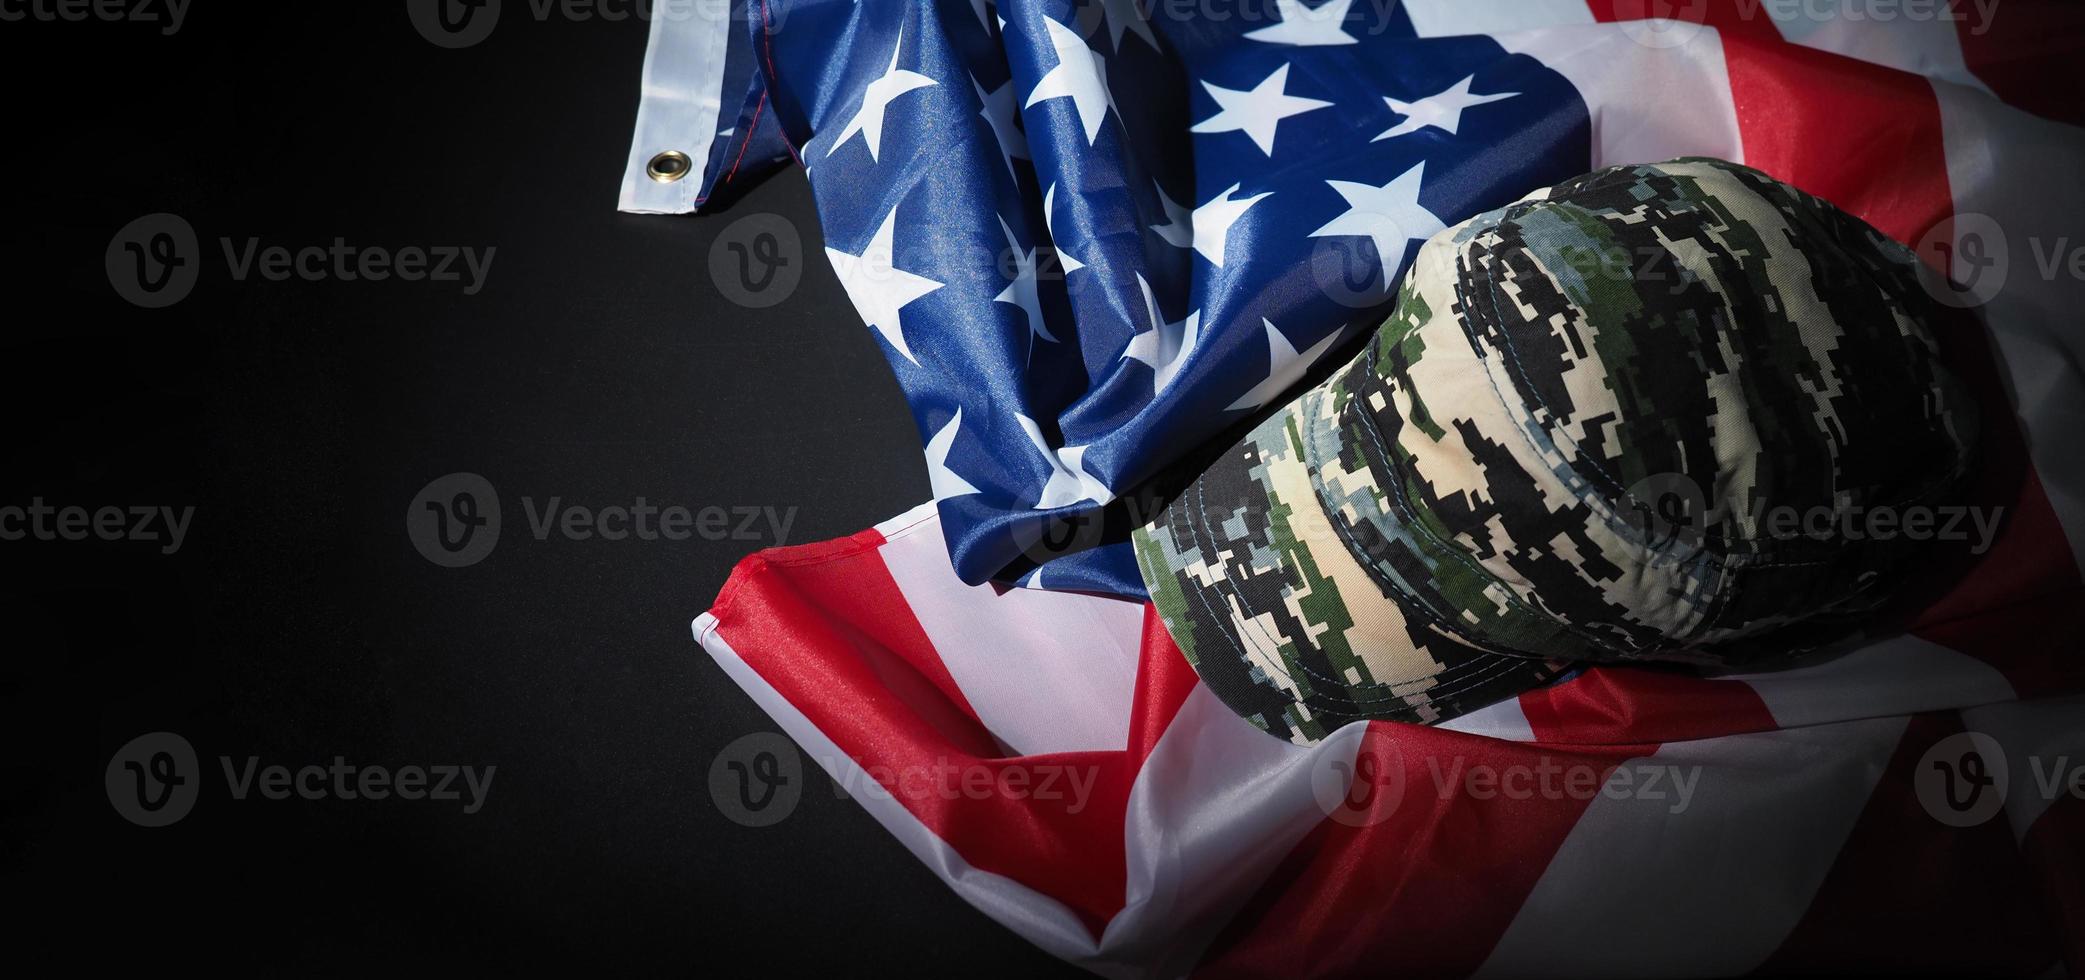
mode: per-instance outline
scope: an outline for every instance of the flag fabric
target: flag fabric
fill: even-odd
[[[933,507],[924,507],[845,540],[767,551],[744,562],[694,633],[719,666],[863,808],[970,904],[1051,953],[1107,976],[1683,976],[1860,971],[2039,977],[2085,950],[2085,800],[2057,783],[2085,759],[2085,677],[2050,678],[2030,656],[1987,658],[1947,646],[1947,637],[2010,629],[2005,609],[1784,672],[1717,678],[1604,667],[1436,727],[1356,722],[1309,749],[1270,736],[1241,719],[1200,684],[1146,603],[1093,595],[964,585],[953,575]],[[1947,793],[1968,804],[1970,779],[2004,767],[2010,784],[1952,825]],[[1964,740],[1982,740],[1985,763],[1962,763]],[[2084,636],[2047,637],[2074,654]]]
[[[645,212],[714,208],[792,157],[810,171],[830,262],[908,393],[937,501],[844,541],[766,551],[744,561],[695,633],[715,661],[890,831],[972,904],[1050,952],[1108,975],[1577,974],[1717,975],[1867,968],[2014,975],[2085,969],[2085,803],[2062,778],[2085,761],[2085,464],[2073,449],[2085,423],[2085,279],[2071,272],[2085,206],[2080,8],[2058,3],[1904,5],[1889,19],[1858,3],[1423,0],[1215,5],[745,0],[736,23],[656,18],[624,207]],[[1724,678],[1597,668],[1438,728],[1357,722],[1308,750],[1257,732],[1202,689],[1149,610],[1117,534],[1126,493],[1283,394],[1372,325],[1412,247],[1438,227],[1594,167],[1688,155],[1731,158],[1838,203],[1953,276],[1968,317],[1943,329],[1944,354],[1987,406],[1985,503],[2004,517],[1996,539],[1904,635],[1787,671]],[[695,160],[689,180],[647,180],[643,162],[679,146]]]
[[[1987,56],[1969,32],[2009,24],[2013,9],[1972,24],[1977,8],[1941,6],[1942,17],[1853,24],[1807,5],[1733,0],[1677,5],[1695,19],[1588,24],[1630,12],[1631,3],[1325,2],[1057,0],[857,2],[851,0],[743,0],[737,25],[658,15],[624,208],[680,211],[729,196],[776,163],[799,159],[817,197],[827,259],[906,390],[959,577],[1142,595],[1123,531],[1140,516],[1101,513],[1195,447],[1281,398],[1331,351],[1349,349],[1380,320],[1415,244],[1446,225],[1598,166],[1703,154],[1749,162],[1832,200],[1853,190],[1898,206],[1869,220],[1913,240],[1950,212],[1945,195],[1866,186],[1942,160],[1939,119],[1901,116],[1907,82],[1928,116],[1974,115],[1982,125],[2024,127],[2014,138],[2073,145],[2078,131],[2001,105],[1975,71]],[[667,146],[694,146],[702,173],[666,186],[644,177],[642,161]],[[1805,173],[1819,135],[1789,124],[1810,118],[1862,139]],[[1877,69],[1844,79],[1844,63],[1811,44],[1928,76]],[[2020,85],[2051,84],[2075,69],[2034,62],[2044,74]],[[1815,111],[1827,102],[1864,115],[1849,121]]]

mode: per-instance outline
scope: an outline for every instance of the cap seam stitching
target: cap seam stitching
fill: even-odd
[[[1318,486],[1321,481],[1311,478],[1312,495],[1344,547],[1352,554],[1368,560],[1357,562],[1377,584],[1411,601],[1420,617],[1439,626],[1475,647],[1482,647],[1477,639],[1464,633],[1460,625],[1446,620],[1375,565],[1375,557],[1353,539],[1352,533],[1340,519],[1338,509],[1329,506]],[[1306,437],[1302,441],[1307,471],[1318,471],[1323,469],[1323,456],[1318,452],[1316,438],[1321,422],[1307,406],[1302,416]],[[1466,563],[1470,560],[1436,538],[1434,542]],[[1421,525],[1410,513],[1404,513],[1405,518],[1431,537],[1431,530]],[[1365,424],[1361,427],[1372,432],[1372,427]],[[1372,369],[1372,364],[1364,363],[1364,367]]]
[[[1434,694],[1445,697],[1473,689],[1477,683],[1510,670],[1521,662],[1542,663],[1541,659],[1512,657],[1479,649],[1477,653],[1502,658],[1490,665],[1473,659],[1465,667],[1484,668],[1473,674],[1466,669],[1447,668],[1442,672],[1412,681],[1434,679],[1437,683],[1426,691],[1429,705],[1434,704]],[[1232,588],[1229,575],[1220,574],[1212,578],[1212,588],[1235,600],[1248,615],[1251,628],[1260,629],[1278,658],[1281,644],[1256,623],[1262,613],[1240,589]],[[1207,534],[1212,547],[1216,541],[1213,533],[1207,533],[1205,483],[1199,480],[1195,484],[1196,502],[1187,517],[1192,529],[1198,529],[1196,544],[1200,548],[1202,534]],[[1336,707],[1343,704],[1355,708],[1392,702],[1407,703],[1404,696],[1394,695],[1372,699],[1341,698],[1322,689],[1315,694]],[[1294,665],[1309,679],[1344,689],[1347,681],[1319,674],[1301,662]],[[1200,590],[1194,590],[1204,609],[1212,618],[1221,619]],[[1245,652],[1228,630],[1218,629],[1243,659]],[[1294,685],[1295,677],[1291,671],[1276,666],[1283,679]],[[1391,682],[1373,681],[1394,692],[1397,685]],[[1296,704],[1309,706],[1303,697],[1292,698]],[[1445,684],[1451,680],[1459,683]]]
[[[1382,698],[1360,699],[1349,696],[1343,698],[1319,688],[1313,693],[1336,708],[1344,707],[1356,710],[1347,713],[1357,716],[1369,705],[1406,701],[1404,697],[1393,694]],[[1260,628],[1255,620],[1262,614],[1240,589],[1230,588],[1229,575],[1220,575],[1212,579],[1212,587],[1219,593],[1236,600],[1245,611],[1253,628]],[[1198,481],[1195,506],[1187,517],[1191,531],[1199,530],[1196,543],[1199,548],[1201,535],[1206,533],[1213,548],[1215,537],[1209,533],[1204,519],[1206,508],[1202,484]],[[1299,663],[1297,667],[1310,681],[1327,683],[1334,689],[1343,689],[1346,683],[1339,679],[1322,675]],[[1473,682],[1490,674],[1469,675],[1468,670],[1431,675],[1435,679],[1467,680]],[[1196,589],[1197,600],[1213,619],[1221,619],[1202,590]],[[1246,653],[1229,631],[1219,628],[1218,632],[1222,634],[1242,659],[1247,659]],[[1284,667],[1274,667],[1282,679],[1295,686],[1295,675]],[[1281,644],[1271,636],[1264,636],[1278,657]],[[1305,695],[1290,698],[1293,703],[1309,706]],[[1397,685],[1378,681],[1377,683],[1394,691]],[[1463,689],[1460,684],[1443,693],[1456,693]],[[1494,665],[1495,673],[1509,665]],[[1484,666],[1474,660],[1469,666]]]
[[[1495,277],[1488,281],[1483,299],[1499,329],[1498,334],[1509,367],[1528,387],[1529,394],[1544,412],[1554,418],[1561,417],[1546,401],[1533,383],[1522,362],[1515,343],[1500,314],[1499,284]],[[1579,442],[1560,430],[1544,426],[1553,438],[1566,443],[1575,457],[1586,458],[1593,476],[1597,477],[1623,501],[1636,509],[1649,509],[1619,486],[1618,480],[1595,462]],[[1917,493],[1876,506],[1903,507],[1918,503],[1945,491],[1959,475],[1959,467],[1957,472],[1936,477]],[[1509,206],[1500,222],[1514,220],[1530,212],[1543,203],[1556,203],[1546,200],[1529,202],[1517,210]],[[1700,553],[1721,569],[1725,562],[1743,556],[1719,554],[1704,548]],[[1510,415],[1511,405],[1493,381],[1493,391]],[[1756,545],[1760,540],[1753,537],[1732,539],[1737,544]],[[1660,557],[1659,551],[1645,542],[1637,542],[1648,553]],[[1523,439],[1541,456],[1541,449],[1522,431]],[[1939,392],[1942,386],[1929,382],[1925,387],[1930,391]],[[1744,567],[1767,567],[1765,563],[1747,563]],[[1669,558],[1675,564],[1685,563],[1676,558]],[[1789,567],[1807,563],[1789,562]],[[1567,462],[1575,472],[1580,468]],[[1615,522],[1607,521],[1612,529]]]
[[[1376,446],[1395,484],[1389,496],[1396,511],[1414,528],[1465,567],[1502,589],[1509,604],[1597,647],[1599,643],[1545,610],[1529,606],[1515,590],[1461,549],[1444,540],[1416,516],[1415,510],[1403,499],[1405,475],[1388,449],[1372,419],[1362,418],[1359,426]],[[1366,354],[1365,368],[1368,373],[1375,373],[1379,346],[1371,344]],[[1321,468],[1322,460],[1316,453],[1315,438],[1308,440],[1305,448],[1316,468]],[[1315,436],[1317,423],[1314,415],[1306,415],[1306,421]],[[1525,653],[1515,654],[1532,658],[1537,655]],[[1361,550],[1349,540],[1350,549]],[[1343,531],[1342,540],[1348,540]],[[1338,529],[1336,516],[1333,522]]]

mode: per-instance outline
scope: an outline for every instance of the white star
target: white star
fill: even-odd
[[[1071,98],[1091,147],[1095,140],[1105,116],[1113,105],[1106,81],[1106,65],[1101,55],[1087,46],[1078,33],[1054,20],[1044,17],[1057,64],[1039,80],[1023,107],[1031,108],[1041,102],[1062,97]]]
[[[1266,155],[1272,156],[1278,122],[1284,118],[1330,106],[1330,102],[1286,95],[1284,91],[1289,65],[1284,64],[1251,90],[1235,90],[1223,88],[1204,81],[1202,85],[1221,107],[1217,114],[1192,126],[1190,132],[1209,133],[1243,130]]]
[[[1389,97],[1383,97],[1391,110],[1406,117],[1396,125],[1373,138],[1371,143],[1417,131],[1430,124],[1452,135],[1457,134],[1462,112],[1468,108],[1514,97],[1520,94],[1512,92],[1473,96],[1469,91],[1474,78],[1473,74],[1439,93],[1408,103]]]
[[[1026,416],[1016,413],[1015,418],[1033,446],[1052,465],[1052,471],[1034,509],[1041,510],[1066,506],[1089,500],[1103,505],[1113,499],[1112,490],[1085,470],[1082,459],[1088,446],[1070,446],[1054,450],[1050,447],[1036,422]]]
[[[1326,182],[1347,201],[1350,209],[1312,233],[1308,237],[1349,236],[1368,237],[1375,246],[1387,285],[1395,267],[1403,260],[1409,240],[1429,238],[1445,228],[1438,217],[1419,204],[1417,199],[1422,186],[1424,161],[1379,188],[1371,184],[1332,180]]]
[[[1138,360],[1154,370],[1154,397],[1169,385],[1199,340],[1199,310],[1189,314],[1184,320],[1170,323],[1164,321],[1149,285],[1141,275],[1136,275],[1153,329],[1132,336],[1121,358]]]
[[[991,28],[990,20],[987,15],[988,0],[970,0],[971,5],[981,25],[989,32]]]
[[[1110,35],[1113,50],[1119,53],[1125,29],[1138,35],[1154,50],[1158,50],[1158,45],[1138,0],[1102,0],[1101,7]]]
[[[856,133],[862,134],[873,161],[877,160],[885,112],[891,102],[899,96],[915,89],[938,85],[933,79],[918,73],[896,68],[902,44],[902,28],[892,51],[890,63],[886,73],[869,83],[864,92],[860,107],[830,146],[828,156],[832,155]]]
[[[927,444],[925,453],[929,471],[930,485],[934,499],[939,500],[979,493],[979,489],[955,473],[948,467],[947,458],[960,428],[962,412],[959,407],[948,423],[931,437]]]
[[[887,341],[913,364],[919,363],[905,342],[899,311],[912,301],[941,288],[945,284],[894,268],[892,257],[896,212],[895,206],[860,255],[851,255],[826,246],[826,253],[854,305],[865,322],[884,336]]]
[[[1228,407],[1226,411],[1253,410],[1263,407],[1298,381],[1336,342],[1345,331],[1343,324],[1299,355],[1284,335],[1268,320],[1263,318],[1269,349],[1269,375]]]
[[[1343,26],[1353,0],[1331,0],[1314,9],[1304,5],[1300,0],[1275,0],[1281,23],[1245,33],[1246,38],[1258,41],[1302,46],[1345,45],[1358,43],[1357,39],[1344,31]]]
[[[1153,181],[1167,218],[1165,224],[1154,224],[1149,227],[1168,243],[1175,247],[1186,248],[1193,244],[1193,217],[1189,211],[1172,200],[1158,183]]]
[[[1018,183],[1018,174],[1013,165],[1013,159],[1031,159],[1025,136],[1016,125],[1014,119],[1017,113],[1011,80],[988,93],[972,78],[973,86],[983,106],[979,113],[988,123],[996,139],[1002,156]]]
[[[1025,313],[1030,333],[1029,351],[1032,356],[1034,338],[1038,336],[1047,341],[1055,343],[1056,339],[1048,330],[1038,300],[1035,257],[1037,249],[1022,249],[1010,227],[1000,217],[999,222],[1005,235],[1017,272],[1003,291],[994,297],[994,301],[1015,305]]]
[[[1233,200],[1231,196],[1237,192],[1241,185],[1233,185],[1195,210],[1192,216],[1193,244],[1196,250],[1217,267],[1223,267],[1228,231],[1252,205],[1272,194],[1267,192]]]
[[[1067,276],[1072,272],[1085,268],[1086,264],[1067,253],[1057,243],[1053,220],[1055,183],[1046,190],[1045,203],[1045,218],[1046,228],[1052,240],[1052,246],[1058,258],[1062,270]]]

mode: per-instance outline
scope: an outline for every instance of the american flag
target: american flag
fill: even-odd
[[[842,783],[887,785],[861,803],[968,901],[1049,951],[1108,975],[1563,974],[1708,975],[1870,968],[2025,975],[2085,967],[2085,801],[2041,776],[2085,761],[2084,472],[2074,438],[2085,429],[2085,281],[2067,271],[2067,250],[2085,247],[2085,104],[2078,100],[2085,16],[2070,4],[1580,0],[1259,2],[746,0],[739,22],[655,19],[626,210],[693,211],[792,159],[809,171],[831,266],[907,391],[936,501],[850,539],[751,556],[695,628],[704,649]],[[1771,674],[1713,678],[1598,668],[1439,728],[1357,723],[1311,750],[1267,739],[1203,691],[1148,609],[1115,523],[1071,553],[1038,549],[1285,393],[1374,325],[1416,242],[1470,215],[1589,169],[1688,155],[1739,160],[1842,205],[1962,281],[1977,315],[1948,339],[1949,356],[1994,409],[1993,472],[2011,464],[2004,532],[1974,570],[1901,635],[1829,661]],[[951,764],[966,772],[1071,767],[1092,777],[1084,803],[905,790],[903,776]],[[2011,773],[2000,817],[1960,827],[1934,814],[1930,789],[1973,734],[1983,769]],[[690,180],[662,185],[636,173],[667,136],[697,148]],[[1553,774],[1557,787],[1478,792],[1477,773]]]

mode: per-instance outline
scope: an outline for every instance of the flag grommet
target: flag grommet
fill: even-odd
[[[647,164],[646,173],[652,180],[662,183],[671,183],[681,180],[691,170],[691,160],[685,153],[675,150],[669,150],[656,154]]]

